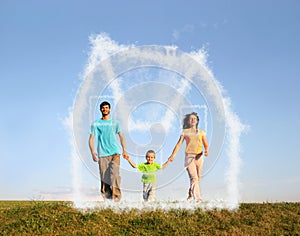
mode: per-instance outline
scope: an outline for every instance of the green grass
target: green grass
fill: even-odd
[[[205,210],[197,209],[193,211],[174,209],[166,212],[162,210],[150,211],[142,212],[134,209],[120,213],[116,213],[110,209],[100,210],[95,210],[88,212],[83,212],[73,208],[70,202],[32,201],[0,201],[0,235],[300,235],[300,203],[260,203],[262,204],[245,203],[241,204],[239,209],[234,211],[224,210]]]

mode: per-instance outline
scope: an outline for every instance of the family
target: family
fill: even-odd
[[[109,102],[105,101],[100,104],[101,118],[93,122],[90,129],[89,146],[93,160],[99,164],[100,177],[101,181],[101,193],[104,199],[110,199],[117,201],[121,201],[120,177],[119,173],[121,152],[115,136],[118,134],[122,148],[122,155],[129,163],[132,167],[143,173],[142,177],[143,189],[143,197],[144,201],[155,201],[156,177],[155,171],[166,167],[169,163],[173,161],[184,140],[186,144],[185,151],[185,167],[188,173],[190,179],[190,183],[187,200],[193,200],[201,202],[200,187],[200,182],[203,164],[203,154],[208,157],[208,144],[205,131],[198,129],[199,119],[197,113],[193,112],[186,115],[183,121],[183,129],[178,141],[173,150],[171,155],[165,163],[161,165],[155,161],[155,150],[148,150],[145,156],[147,162],[136,164],[134,163],[127,154],[125,140],[120,127],[118,120],[112,119],[110,116],[111,107]]]

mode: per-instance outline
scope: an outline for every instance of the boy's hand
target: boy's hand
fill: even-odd
[[[129,156],[126,154],[123,155],[124,159],[129,160]]]

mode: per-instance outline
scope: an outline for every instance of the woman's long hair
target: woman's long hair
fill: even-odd
[[[196,129],[198,129],[199,119],[199,117],[196,112],[193,112],[189,114],[186,114],[183,120],[183,129],[187,129],[191,127],[190,126],[189,120],[191,115],[195,115],[197,118],[197,122]]]

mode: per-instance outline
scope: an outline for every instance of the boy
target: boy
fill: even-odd
[[[144,201],[151,201],[155,200],[156,180],[156,174],[155,172],[160,169],[164,169],[168,164],[171,160],[166,161],[162,166],[156,162],[154,162],[155,158],[155,153],[153,150],[149,150],[146,154],[146,158],[147,162],[136,165],[130,158],[127,154],[124,158],[127,159],[130,164],[133,168],[137,168],[138,171],[143,172],[142,180],[143,184],[143,197]]]

